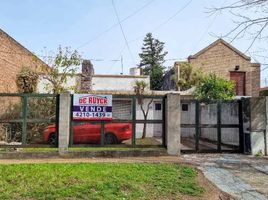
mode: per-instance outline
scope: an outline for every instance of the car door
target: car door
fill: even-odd
[[[83,143],[100,143],[101,139],[101,127],[100,123],[95,124],[91,123],[86,123],[88,124],[83,125],[83,127],[81,131],[80,141]]]

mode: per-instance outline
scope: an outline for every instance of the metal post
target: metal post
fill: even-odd
[[[197,152],[199,149],[199,137],[200,133],[199,135],[200,131],[200,104],[197,100],[195,103],[196,103],[195,110],[195,148]]]
[[[22,112],[23,121],[22,128],[22,145],[26,145],[27,141],[27,113],[28,107],[27,109],[28,105],[28,97],[25,93],[22,98],[23,98],[22,101],[22,109],[23,107]]]
[[[240,99],[238,102],[239,119],[239,150],[241,153],[244,152],[244,147],[245,141],[244,137],[243,122],[243,111],[242,102]]]
[[[57,142],[56,144],[58,148],[59,131],[59,100],[60,96],[61,95],[57,94],[56,97],[52,97],[55,98],[56,98],[56,106],[55,110],[56,108],[55,113],[55,121],[56,125],[55,123],[56,127]]]
[[[72,110],[73,100],[73,94],[71,94],[71,98],[70,111],[70,131],[69,129],[70,134],[69,141],[69,145],[70,147],[73,146],[73,133],[75,122],[73,120]]]
[[[166,146],[166,134],[165,136],[166,132],[166,127],[165,118],[166,112],[165,114],[166,106],[166,99],[165,95],[162,99],[162,144],[165,148]]]
[[[221,101],[217,102],[217,148],[218,152],[221,152]]]
[[[135,145],[136,143],[136,97],[134,97],[136,96],[132,97],[132,145]]]

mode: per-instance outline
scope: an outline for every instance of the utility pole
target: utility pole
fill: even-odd
[[[122,76],[124,72],[123,69],[124,71],[123,60],[123,56],[121,54],[121,74]]]

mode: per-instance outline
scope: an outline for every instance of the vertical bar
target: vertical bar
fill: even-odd
[[[165,116],[166,104],[166,98],[165,95],[162,99],[162,144],[165,148],[166,146],[166,130],[165,132],[166,128]]]
[[[76,124],[75,123],[73,120],[73,114],[72,110],[73,102],[73,94],[71,94],[71,98],[70,111],[71,111],[70,114],[70,135],[69,146],[73,146],[73,132],[74,128],[72,127]]]
[[[240,99],[238,102],[239,120],[239,150],[242,154],[244,152],[244,148],[245,140],[244,136],[243,123],[243,109],[242,102]]]
[[[223,102],[219,101],[217,103],[217,151],[220,152],[221,152],[221,109],[222,103]]]
[[[134,95],[132,98],[132,145],[135,145],[136,143],[136,98]]]
[[[57,139],[56,145],[58,148],[59,133],[59,100],[60,96],[58,93],[56,96],[56,103],[55,101],[56,105],[55,116],[56,129],[56,133]]]
[[[28,108],[27,110],[28,102],[28,96],[25,94],[23,94],[22,105],[22,109],[23,107],[22,112],[23,123],[22,126],[22,145],[26,145],[27,137],[27,112]]]
[[[200,104],[197,100],[195,103],[196,103],[195,110],[195,148],[197,152],[199,149],[199,143],[200,127]]]
[[[105,143],[104,138],[105,140],[105,122],[103,121],[101,121],[101,145],[102,147]]]

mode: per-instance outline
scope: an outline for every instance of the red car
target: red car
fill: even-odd
[[[87,123],[83,124],[73,125],[73,143],[76,144],[84,144],[88,143],[99,144],[101,143],[101,125],[99,124],[92,124]],[[105,136],[104,140],[105,144],[118,144],[125,140],[131,139],[132,137],[132,124],[130,123],[108,123],[106,124],[105,125]],[[54,145],[57,143],[57,138],[55,125],[49,125],[44,132],[43,137],[44,135],[44,141],[49,144]]]

